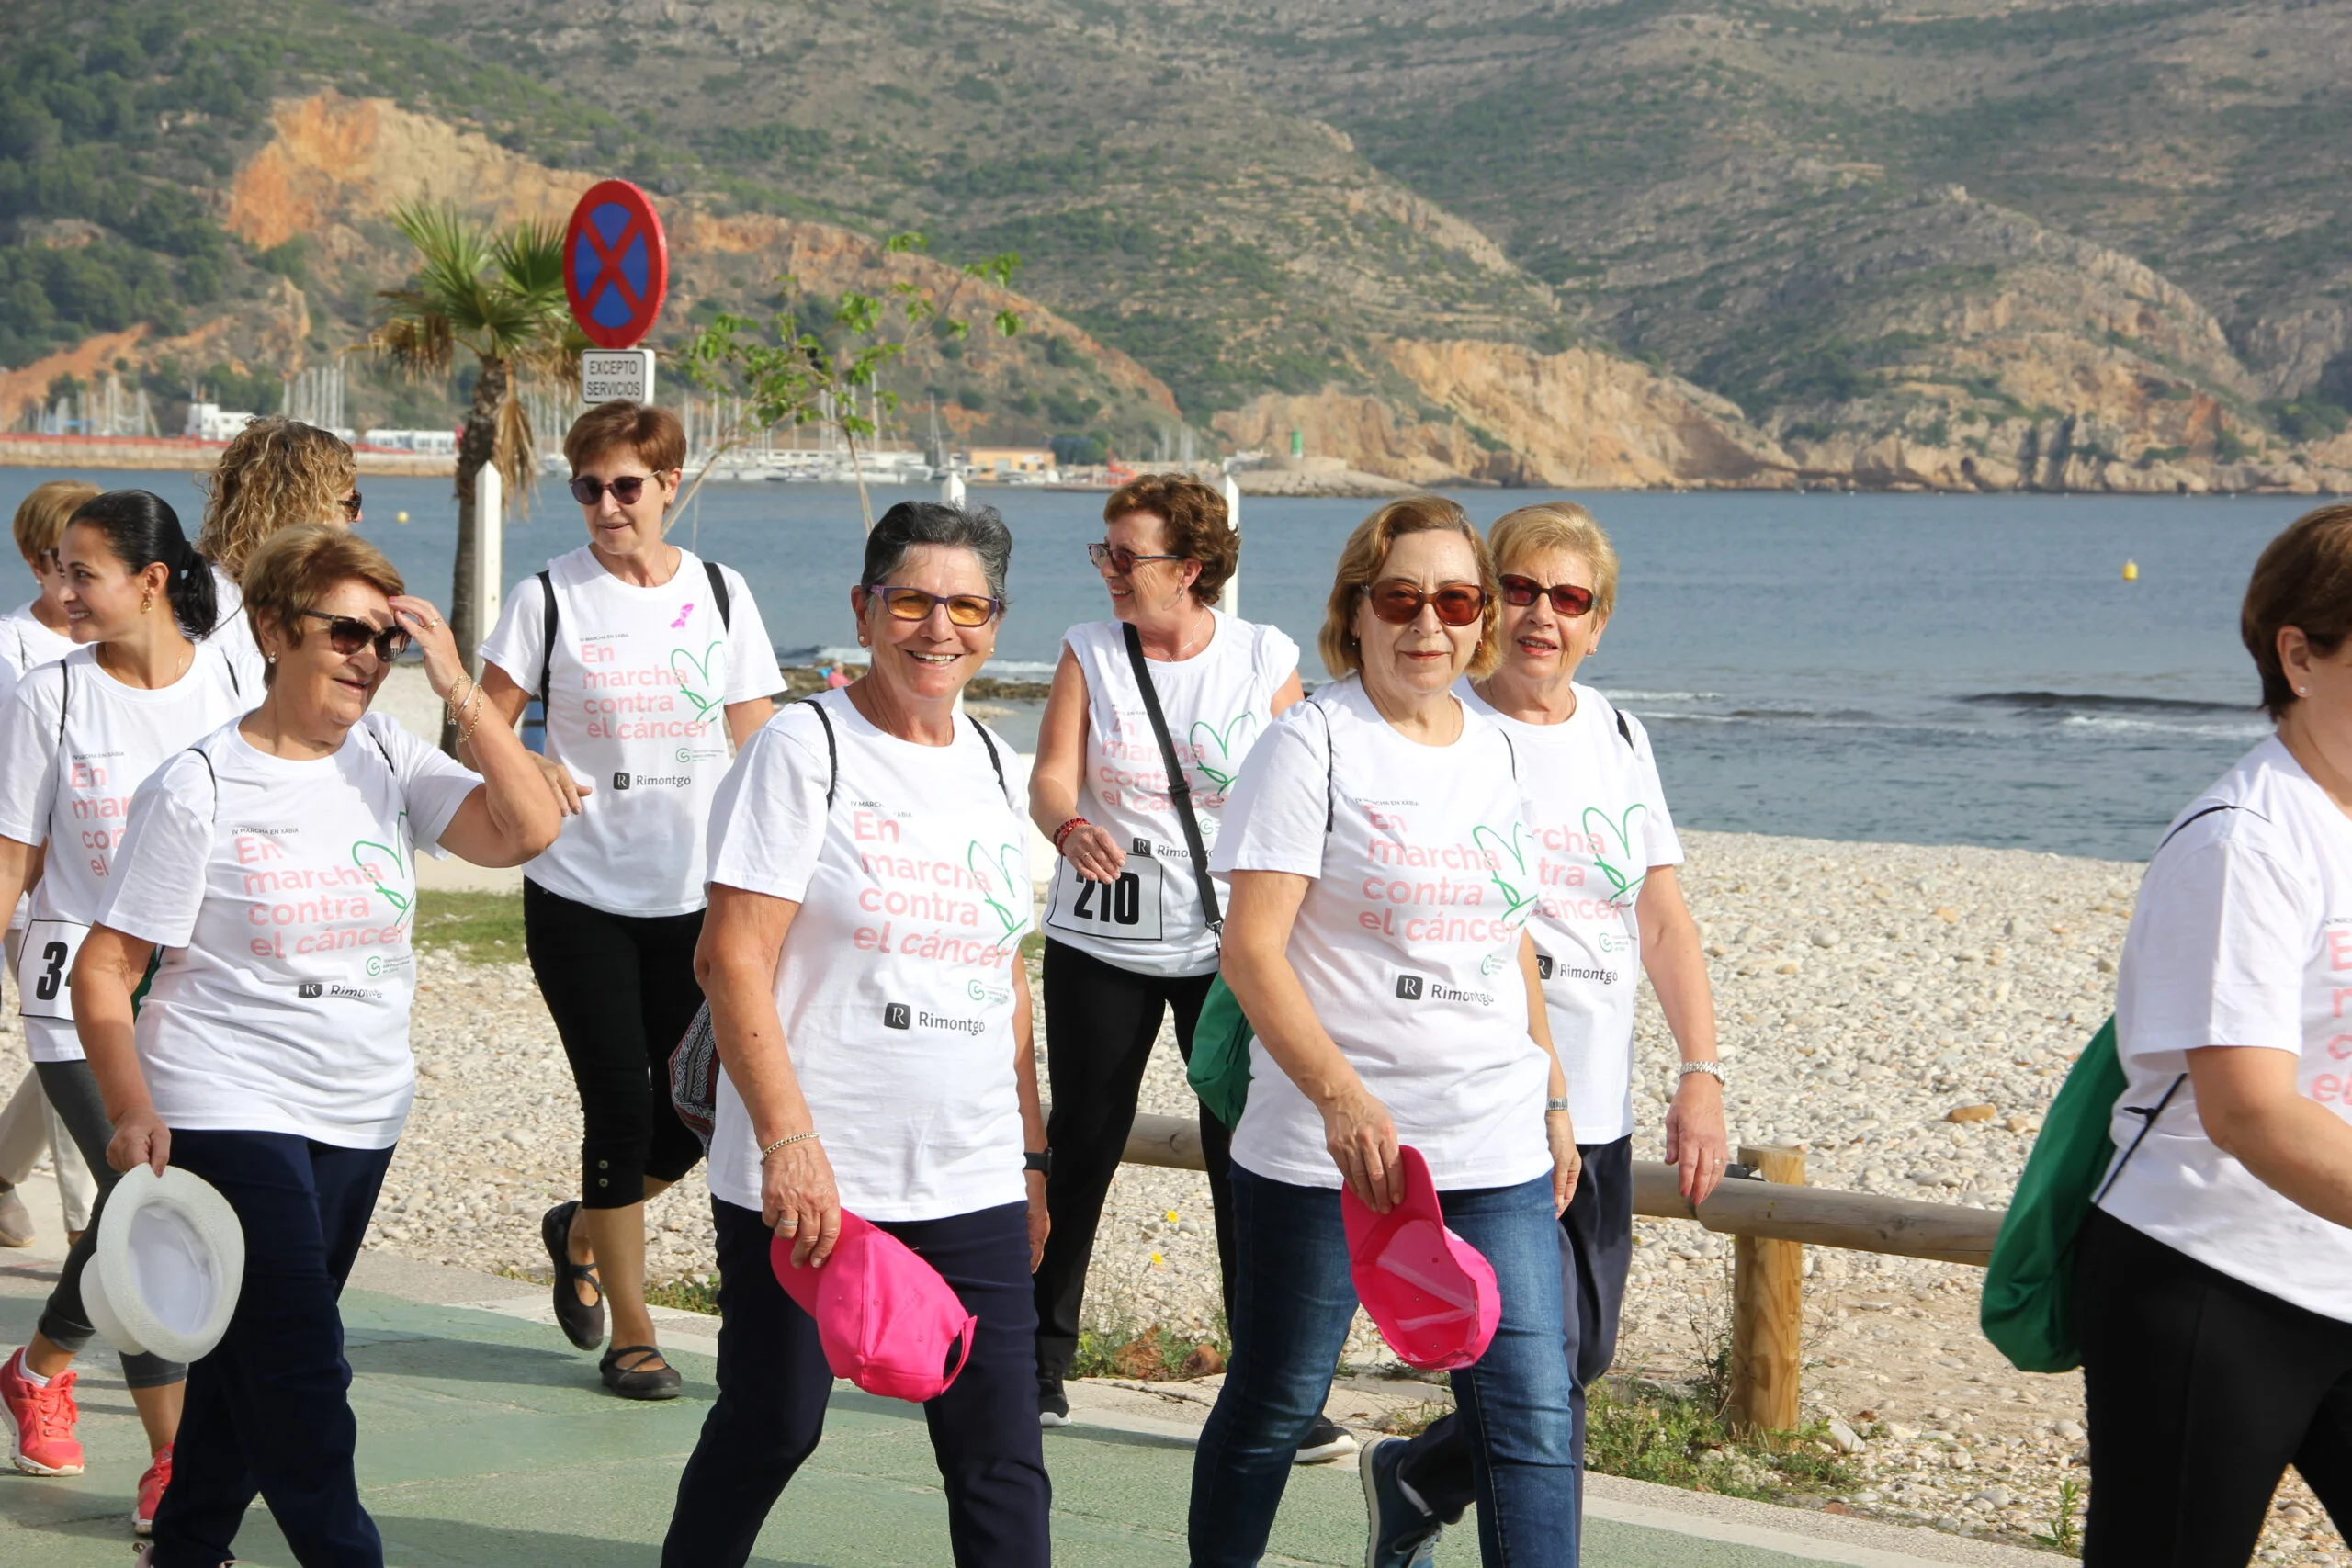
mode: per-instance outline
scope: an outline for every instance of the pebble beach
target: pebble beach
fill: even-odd
[[[2114,964],[2139,880],[2138,864],[2007,851],[1849,843],[1688,831],[1685,879],[1715,983],[1733,1143],[1802,1145],[1812,1184],[1976,1206],[2003,1206],[2066,1067],[2111,1007]],[[1805,1405],[1846,1453],[1856,1483],[1834,1495],[1849,1511],[2024,1541],[2051,1529],[2065,1484],[2086,1493],[2080,1379],[2015,1372],[1975,1329],[1977,1269],[1815,1247],[1807,1252]],[[545,1279],[537,1219],[575,1180],[576,1101],[554,1032],[518,951],[511,962],[469,963],[443,949],[421,956],[414,1035],[420,1075],[416,1110],[389,1178],[367,1245],[420,1259]],[[1217,1280],[1205,1179],[1190,1172],[1125,1167],[1114,1185],[1095,1252],[1089,1308],[1104,1328],[1165,1327],[1207,1338],[1217,1325]],[[1691,1379],[1728,1333],[1730,1240],[1681,1222],[1640,1220],[1616,1374],[1668,1382]],[[650,1204],[649,1272],[654,1279],[705,1278],[713,1254],[707,1197],[697,1176]],[[2290,1474],[2275,1505],[2258,1562],[2352,1564],[2323,1511]],[[1677,1054],[1645,990],[1638,1036],[1636,1156],[1655,1159]],[[1143,1110],[1192,1113],[1172,1043],[1165,1042],[1144,1088]],[[1349,1359],[1372,1373],[1389,1359],[1361,1318]],[[0,1041],[19,1060],[20,1033]]]

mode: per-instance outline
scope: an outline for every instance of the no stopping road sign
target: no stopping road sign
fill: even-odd
[[[563,248],[564,279],[571,312],[587,338],[602,349],[634,347],[650,331],[660,315],[666,289],[668,262],[665,235],[648,195],[626,180],[606,180],[591,186],[580,198],[568,225]]]

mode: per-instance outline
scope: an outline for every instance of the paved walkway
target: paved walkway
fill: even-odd
[[[545,1292],[522,1295],[516,1282],[375,1256],[365,1258],[345,1303],[366,1495],[398,1568],[652,1568],[680,1469],[692,1447],[712,1385],[710,1320],[680,1317],[663,1327],[691,1393],[664,1405],[618,1403],[596,1388],[593,1363],[537,1321]],[[919,1410],[844,1388],[835,1395],[825,1441],[773,1514],[754,1561],[770,1568],[925,1568],[947,1562],[944,1506]],[[1795,1568],[1815,1563],[1893,1568],[1962,1562],[2015,1568],[2050,1559],[1905,1529],[1595,1478],[1585,1560],[1598,1568]],[[1080,1402],[1080,1424],[1047,1437],[1057,1496],[1056,1562],[1064,1568],[1148,1568],[1183,1563],[1182,1526],[1192,1457],[1189,1424],[1140,1413],[1112,1392]],[[126,1512],[145,1453],[112,1353],[87,1356],[81,1391],[88,1473],[50,1481],[0,1471],[0,1563],[27,1568],[122,1568],[130,1551]],[[1352,1468],[1320,1465],[1295,1472],[1267,1562],[1346,1568],[1363,1562],[1362,1506]],[[28,1334],[55,1269],[40,1248],[0,1256],[0,1342],[13,1347]],[[243,1562],[292,1568],[292,1558],[259,1506],[237,1544]],[[1440,1551],[1443,1564],[1475,1562],[1476,1540],[1466,1532]]]

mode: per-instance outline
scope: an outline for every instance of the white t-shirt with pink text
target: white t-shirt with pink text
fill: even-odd
[[[933,748],[896,738],[865,720],[842,690],[786,705],[746,744],[712,808],[708,856],[711,883],[798,904],[777,961],[773,991],[789,1055],[846,1208],[870,1220],[913,1221],[945,1217],[1024,1200],[1012,977],[1034,910],[1025,821],[988,755],[992,741],[1001,764],[1012,760],[1005,742],[959,717],[951,745]],[[761,1165],[751,1119],[730,1078],[720,1076],[707,1180],[717,1198],[753,1211],[761,1207]]]
[[[684,548],[670,580],[657,587],[625,583],[584,546],[548,563],[558,607],[557,644],[549,668],[545,629],[546,598],[536,574],[516,587],[480,654],[533,695],[548,671],[547,753],[593,787],[579,814],[566,818],[557,842],[526,866],[525,876],[550,893],[611,914],[653,917],[689,913],[705,905],[705,840],[712,800],[730,763],[725,706],[775,694],[782,685],[773,648],[747,583],[731,568],[718,568],[729,592],[729,615],[721,619],[703,561]]]
[[[1287,710],[1249,756],[1228,805],[1212,870],[1280,872],[1310,878],[1288,942],[1287,957],[1321,1023],[1370,1091],[1388,1108],[1401,1142],[1420,1149],[1440,1190],[1517,1185],[1552,1169],[1544,1117],[1550,1061],[1529,1034],[1528,997],[1518,956],[1539,889],[1533,838],[1523,818],[1511,745],[1495,725],[1464,708],[1461,736],[1448,747],[1421,746],[1397,734],[1351,676]],[[1257,1175],[1298,1185],[1337,1189],[1342,1180],[1325,1145],[1321,1115],[1256,1041],[1247,1104],[1232,1142],[1233,1159]]]
[[[1645,728],[1590,686],[1573,685],[1577,705],[1569,718],[1556,725],[1530,725],[1499,713],[1480,698],[1465,679],[1455,689],[1465,705],[1503,729],[1515,749],[1541,887],[1529,930],[1534,937],[1553,1037],[1566,1079],[1574,1134],[1582,1145],[1611,1142],[1633,1133],[1632,1089],[1635,1007],[1643,972],[1637,905],[1650,869],[1683,861]]]
[[[139,1059],[157,1112],[169,1128],[288,1133],[345,1148],[387,1148],[399,1140],[414,1090],[409,1027],[413,988],[414,853],[433,848],[481,779],[385,716],[368,714],[329,757],[299,761],[259,751],[229,723],[161,766],[137,791],[101,923],[164,950],[135,1024]]]
[[[28,1053],[34,1061],[75,1061],[85,1056],[71,1019],[71,965],[84,934],[104,907],[134,791],[167,758],[247,710],[227,661],[207,645],[195,645],[188,670],[171,685],[152,689],[129,686],[105,672],[92,645],[29,671],[0,716],[0,836],[48,849],[40,880],[32,892],[28,924],[30,966],[19,971]]]
[[[2352,823],[2276,738],[2261,742],[2181,815],[2144,875],[2118,970],[2117,1043],[2129,1083],[2110,1124],[2120,1159],[2146,1122],[2129,1108],[2154,1108],[2187,1068],[2187,1053],[2206,1045],[2279,1050],[2296,1057],[2299,1092],[2349,1122],[2352,1118]],[[2336,1320],[2352,1321],[2352,1230],[2320,1218],[2265,1184],[2205,1134],[2192,1081],[2183,1081],[2099,1203],[2110,1214],[2174,1249],[2292,1303]]]

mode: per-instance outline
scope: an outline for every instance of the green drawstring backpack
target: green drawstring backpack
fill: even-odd
[[[1237,1128],[1247,1100],[1251,1074],[1250,1045],[1255,1034],[1235,995],[1221,976],[1213,980],[1193,1031],[1192,1054],[1186,1066],[1188,1082],[1205,1108],[1228,1129]]]

